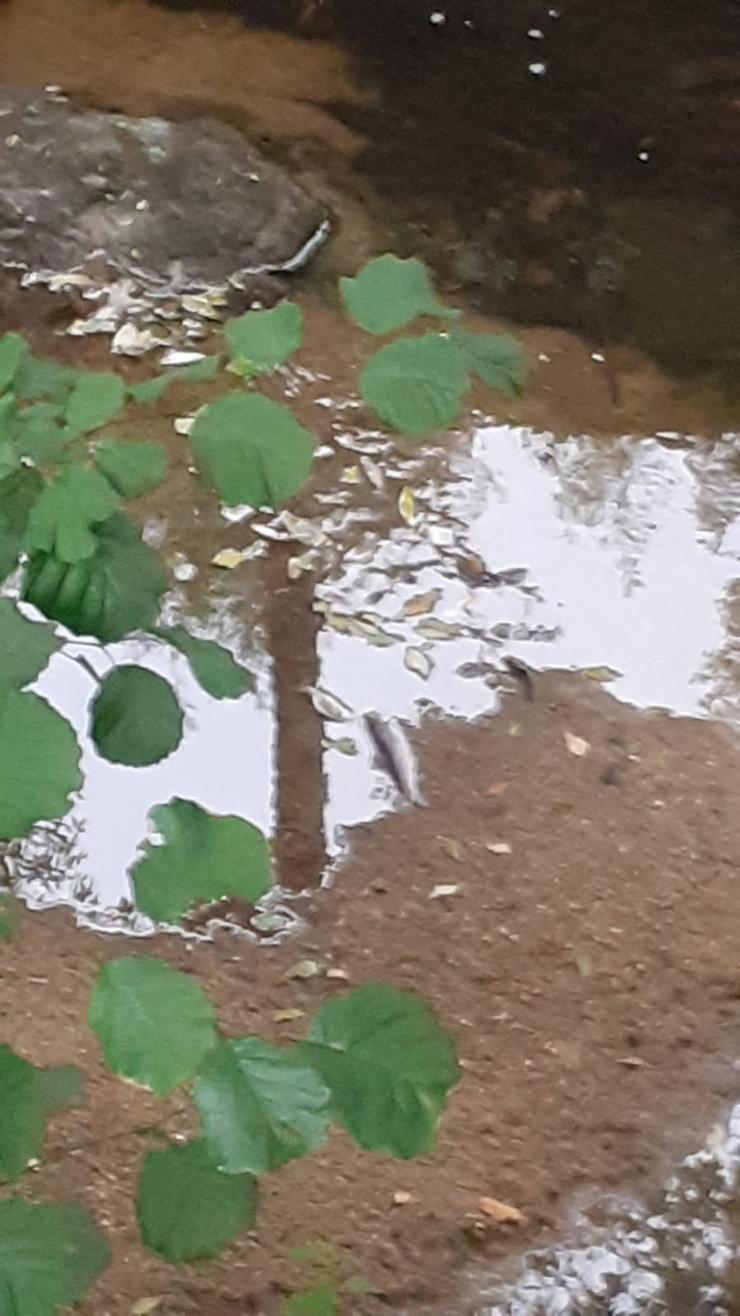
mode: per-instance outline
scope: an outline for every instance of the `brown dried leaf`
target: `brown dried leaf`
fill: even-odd
[[[484,1196],[479,1199],[479,1207],[482,1213],[497,1223],[524,1226],[527,1222],[527,1218],[518,1208],[502,1202],[495,1198]]]
[[[438,602],[442,595],[442,589],[436,588],[425,593],[414,596],[406,600],[403,606],[402,613],[404,617],[412,617],[426,614],[432,611]]]

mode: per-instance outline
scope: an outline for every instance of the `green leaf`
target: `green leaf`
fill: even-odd
[[[20,923],[21,911],[20,902],[9,892],[0,892],[0,940],[7,941],[12,941],[16,934]]]
[[[21,613],[15,602],[3,597],[0,601],[0,685],[18,689],[33,682],[46,666],[50,658],[61,646],[62,642],[55,633],[53,626],[47,623],[32,622]]]
[[[77,373],[76,381],[67,401],[65,416],[70,436],[80,435],[97,429],[112,420],[124,406],[126,391],[122,378],[111,372],[85,372]]]
[[[460,350],[466,369],[475,374],[488,385],[512,396],[517,396],[522,392],[525,366],[524,353],[519,343],[509,335],[497,334],[478,334],[454,328],[451,335],[453,342]]]
[[[117,515],[95,529],[96,553],[81,562],[68,564],[47,553],[33,552],[27,566],[22,595],[48,617],[61,623],[77,634],[92,635],[107,643],[123,639],[130,631],[150,628],[157,616],[160,598],[167,582],[159,556],[141,541],[135,528],[122,515]]]
[[[255,1036],[225,1041],[207,1056],[194,1083],[193,1098],[200,1114],[203,1130],[211,1155],[220,1167],[229,1174],[248,1172],[259,1176],[307,1153],[323,1143],[330,1120],[329,1092],[313,1068],[295,1049],[279,1048]]]
[[[301,345],[303,337],[303,317],[300,308],[294,303],[283,301],[270,310],[254,310],[225,324],[225,336],[233,362],[244,363],[239,372],[248,375],[271,370],[281,364]]]
[[[26,1169],[30,1160],[39,1156],[45,1132],[45,1109],[35,1067],[12,1051],[8,1045],[0,1045],[0,1179],[11,1180],[18,1178]],[[2,1311],[2,1298],[0,1290],[0,1314]]]
[[[221,363],[221,354],[207,356],[184,367],[172,369],[166,374],[147,380],[129,387],[129,393],[132,399],[139,403],[149,403],[158,401],[169,384],[182,382],[189,383],[201,382],[211,378],[218,370]]]
[[[0,694],[0,839],[7,840],[24,836],[37,821],[62,817],[68,811],[70,795],[81,787],[82,779],[79,764],[79,747],[71,725],[36,694],[11,692]]]
[[[92,704],[90,731],[99,754],[108,761],[136,767],[149,766],[164,759],[178,747],[182,738],[183,713],[170,683],[159,675],[136,665],[125,665],[113,669],[103,680]]]
[[[43,480],[37,471],[26,467],[21,467],[0,480],[0,580],[16,567],[22,547],[31,508],[43,488]]]
[[[69,440],[69,436],[61,423],[62,413],[59,407],[49,402],[41,402],[17,412],[12,428],[12,437],[17,453],[28,458],[38,465],[52,465],[57,462]]]
[[[148,845],[131,872],[136,908],[158,922],[173,922],[179,919],[193,903],[211,903],[228,894],[253,904],[270,888],[270,855],[265,839],[257,828],[235,816],[213,816],[192,801],[174,799],[167,804],[157,806],[149,813],[155,829],[163,839],[163,845]]]
[[[460,313],[446,307],[437,298],[425,266],[420,260],[413,258],[403,260],[389,253],[369,261],[356,278],[341,278],[340,283],[341,294],[349,315],[364,330],[375,335],[384,334],[402,328],[418,316],[423,315],[452,319]]]
[[[163,1150],[150,1152],[145,1159],[138,1187],[137,1212],[142,1241],[148,1248],[171,1262],[185,1262],[219,1255],[228,1243],[254,1223],[257,1209],[257,1184],[250,1175],[230,1176],[215,1168],[202,1139]]]
[[[447,428],[456,418],[467,381],[466,373],[460,354],[449,339],[432,334],[413,339],[399,340],[381,349],[370,359],[361,375],[360,386],[363,399],[376,411],[383,421],[412,436],[420,436],[432,430]]]
[[[334,1114],[361,1147],[406,1158],[429,1151],[433,1145],[438,1121],[449,1090],[460,1079],[452,1042],[427,1005],[419,997],[384,984],[370,984],[322,1006],[311,1027],[308,1045],[298,1049],[313,1066],[331,1091]]]
[[[313,454],[313,443],[310,433],[301,427],[286,408],[259,394],[223,396],[203,409],[192,431],[191,444],[198,470],[205,483],[215,488],[223,501],[230,505],[244,503],[255,507],[276,506],[292,497],[300,488],[309,472]]]
[[[36,358],[29,353],[22,358],[14,380],[14,389],[19,399],[27,401],[45,397],[52,402],[61,404],[65,402],[78,377],[78,372],[71,368],[62,366],[54,361]]]
[[[90,1005],[89,1022],[98,1037],[108,1065],[116,1073],[150,1089],[158,1096],[165,1097],[177,1086],[193,1077],[205,1056],[217,1042],[213,1010],[198,984],[191,978],[170,968],[159,959],[138,956],[120,958],[105,965],[100,971]]]
[[[283,1301],[280,1310],[280,1316],[336,1316],[337,1310],[337,1297],[336,1290],[333,1285],[326,1283],[293,1295]]]
[[[151,442],[134,442],[104,439],[95,451],[95,464],[119,495],[126,498],[138,497],[158,486],[165,478],[167,470],[167,457],[165,451],[159,444]]]
[[[171,645],[187,658],[196,679],[204,691],[216,699],[237,699],[254,686],[251,674],[236,661],[227,649],[213,641],[193,637],[182,625],[169,628],[155,628],[152,633]]]
[[[97,472],[74,466],[64,470],[46,486],[30,512],[26,542],[30,550],[50,554],[63,563],[74,564],[92,556],[96,552],[97,542],[92,527],[107,520],[117,508],[119,499],[107,480]]]
[[[0,1316],[55,1316],[60,1306],[68,1307],[82,1299],[93,1282],[111,1261],[109,1249],[92,1216],[78,1205],[35,1205],[18,1198],[0,1201]]]
[[[21,363],[28,352],[26,342],[19,334],[7,333],[0,340],[0,393],[5,392],[12,384]]]
[[[82,1104],[84,1084],[81,1071],[76,1066],[62,1066],[36,1070],[38,1088],[45,1111],[50,1112]]]

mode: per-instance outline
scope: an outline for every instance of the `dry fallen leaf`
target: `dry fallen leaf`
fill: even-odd
[[[406,600],[403,606],[402,612],[404,617],[411,617],[426,614],[433,610],[442,595],[442,589],[436,588],[425,593],[413,596]]]
[[[572,733],[567,730],[564,733],[564,738],[567,749],[572,754],[579,757],[583,757],[588,754],[591,747],[589,742],[583,738]]]
[[[131,1316],[148,1316],[159,1308],[164,1300],[162,1295],[157,1296],[145,1297],[140,1299],[133,1303],[129,1310]]]
[[[647,1062],[636,1056],[629,1056],[617,1059],[616,1063],[624,1067],[633,1068],[641,1068],[646,1066]]]
[[[486,790],[486,795],[493,797],[498,797],[504,794],[507,788],[507,782],[497,782]]]
[[[404,664],[407,669],[423,679],[427,679],[431,673],[434,667],[433,660],[421,649],[413,646],[406,648],[404,656]]]
[[[403,1190],[396,1190],[393,1195],[393,1203],[398,1206],[405,1205],[412,1202],[413,1198],[410,1192]]]
[[[519,737],[521,734],[521,725],[518,723],[513,723],[508,727],[508,732],[509,736],[514,737]]]
[[[233,569],[242,564],[244,557],[242,551],[231,548],[224,548],[216,553],[211,560],[211,564],[220,568],[229,570]]]
[[[326,976],[329,979],[348,981],[349,977],[348,973],[344,970],[340,968],[335,967],[327,969]]]
[[[461,862],[463,854],[462,846],[460,842],[454,838],[444,837],[439,838],[446,853],[456,862]]]
[[[491,1197],[484,1196],[479,1199],[479,1208],[489,1219],[501,1224],[509,1224],[520,1226],[526,1224],[526,1216],[517,1208]]]
[[[454,896],[461,889],[459,884],[439,884],[434,886],[430,893],[428,898],[431,900]]]
[[[273,1017],[274,1023],[287,1023],[292,1022],[300,1018],[305,1017],[305,1011],[297,1008],[289,1008],[275,1011]]]
[[[598,683],[607,683],[619,677],[621,673],[615,669],[605,666],[591,667],[583,669],[582,674],[587,678]]]

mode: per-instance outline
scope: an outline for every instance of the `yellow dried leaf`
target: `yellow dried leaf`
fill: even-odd
[[[416,511],[416,502],[413,492],[408,486],[404,486],[399,495],[398,502],[398,506],[401,517],[407,524],[411,524],[414,518]]]
[[[526,1216],[517,1208],[491,1197],[484,1196],[479,1199],[479,1207],[483,1214],[497,1223],[523,1226],[526,1222]]]
[[[292,1022],[300,1018],[305,1017],[305,1011],[297,1008],[289,1008],[275,1011],[273,1015],[273,1019],[275,1023],[285,1023]]]
[[[242,551],[231,548],[224,548],[216,553],[211,560],[211,564],[220,568],[229,570],[241,565],[244,559]]]
[[[410,1192],[403,1190],[396,1190],[393,1195],[393,1204],[399,1206],[409,1204],[413,1199],[412,1195]]]

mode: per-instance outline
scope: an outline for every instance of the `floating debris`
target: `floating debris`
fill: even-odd
[[[420,807],[426,807],[426,802],[421,795],[417,759],[400,721],[395,717],[385,720],[375,713],[367,713],[365,717],[365,723],[378,752],[378,757],[382,766],[392,779],[403,796],[411,803]]]
[[[310,698],[315,709],[320,716],[328,720],[341,722],[350,719],[354,716],[353,710],[341,699],[320,687],[306,687],[305,692]]]
[[[424,680],[428,679],[434,667],[434,662],[424,650],[416,647],[409,647],[405,650],[404,657],[404,665],[408,670],[417,675]]]

